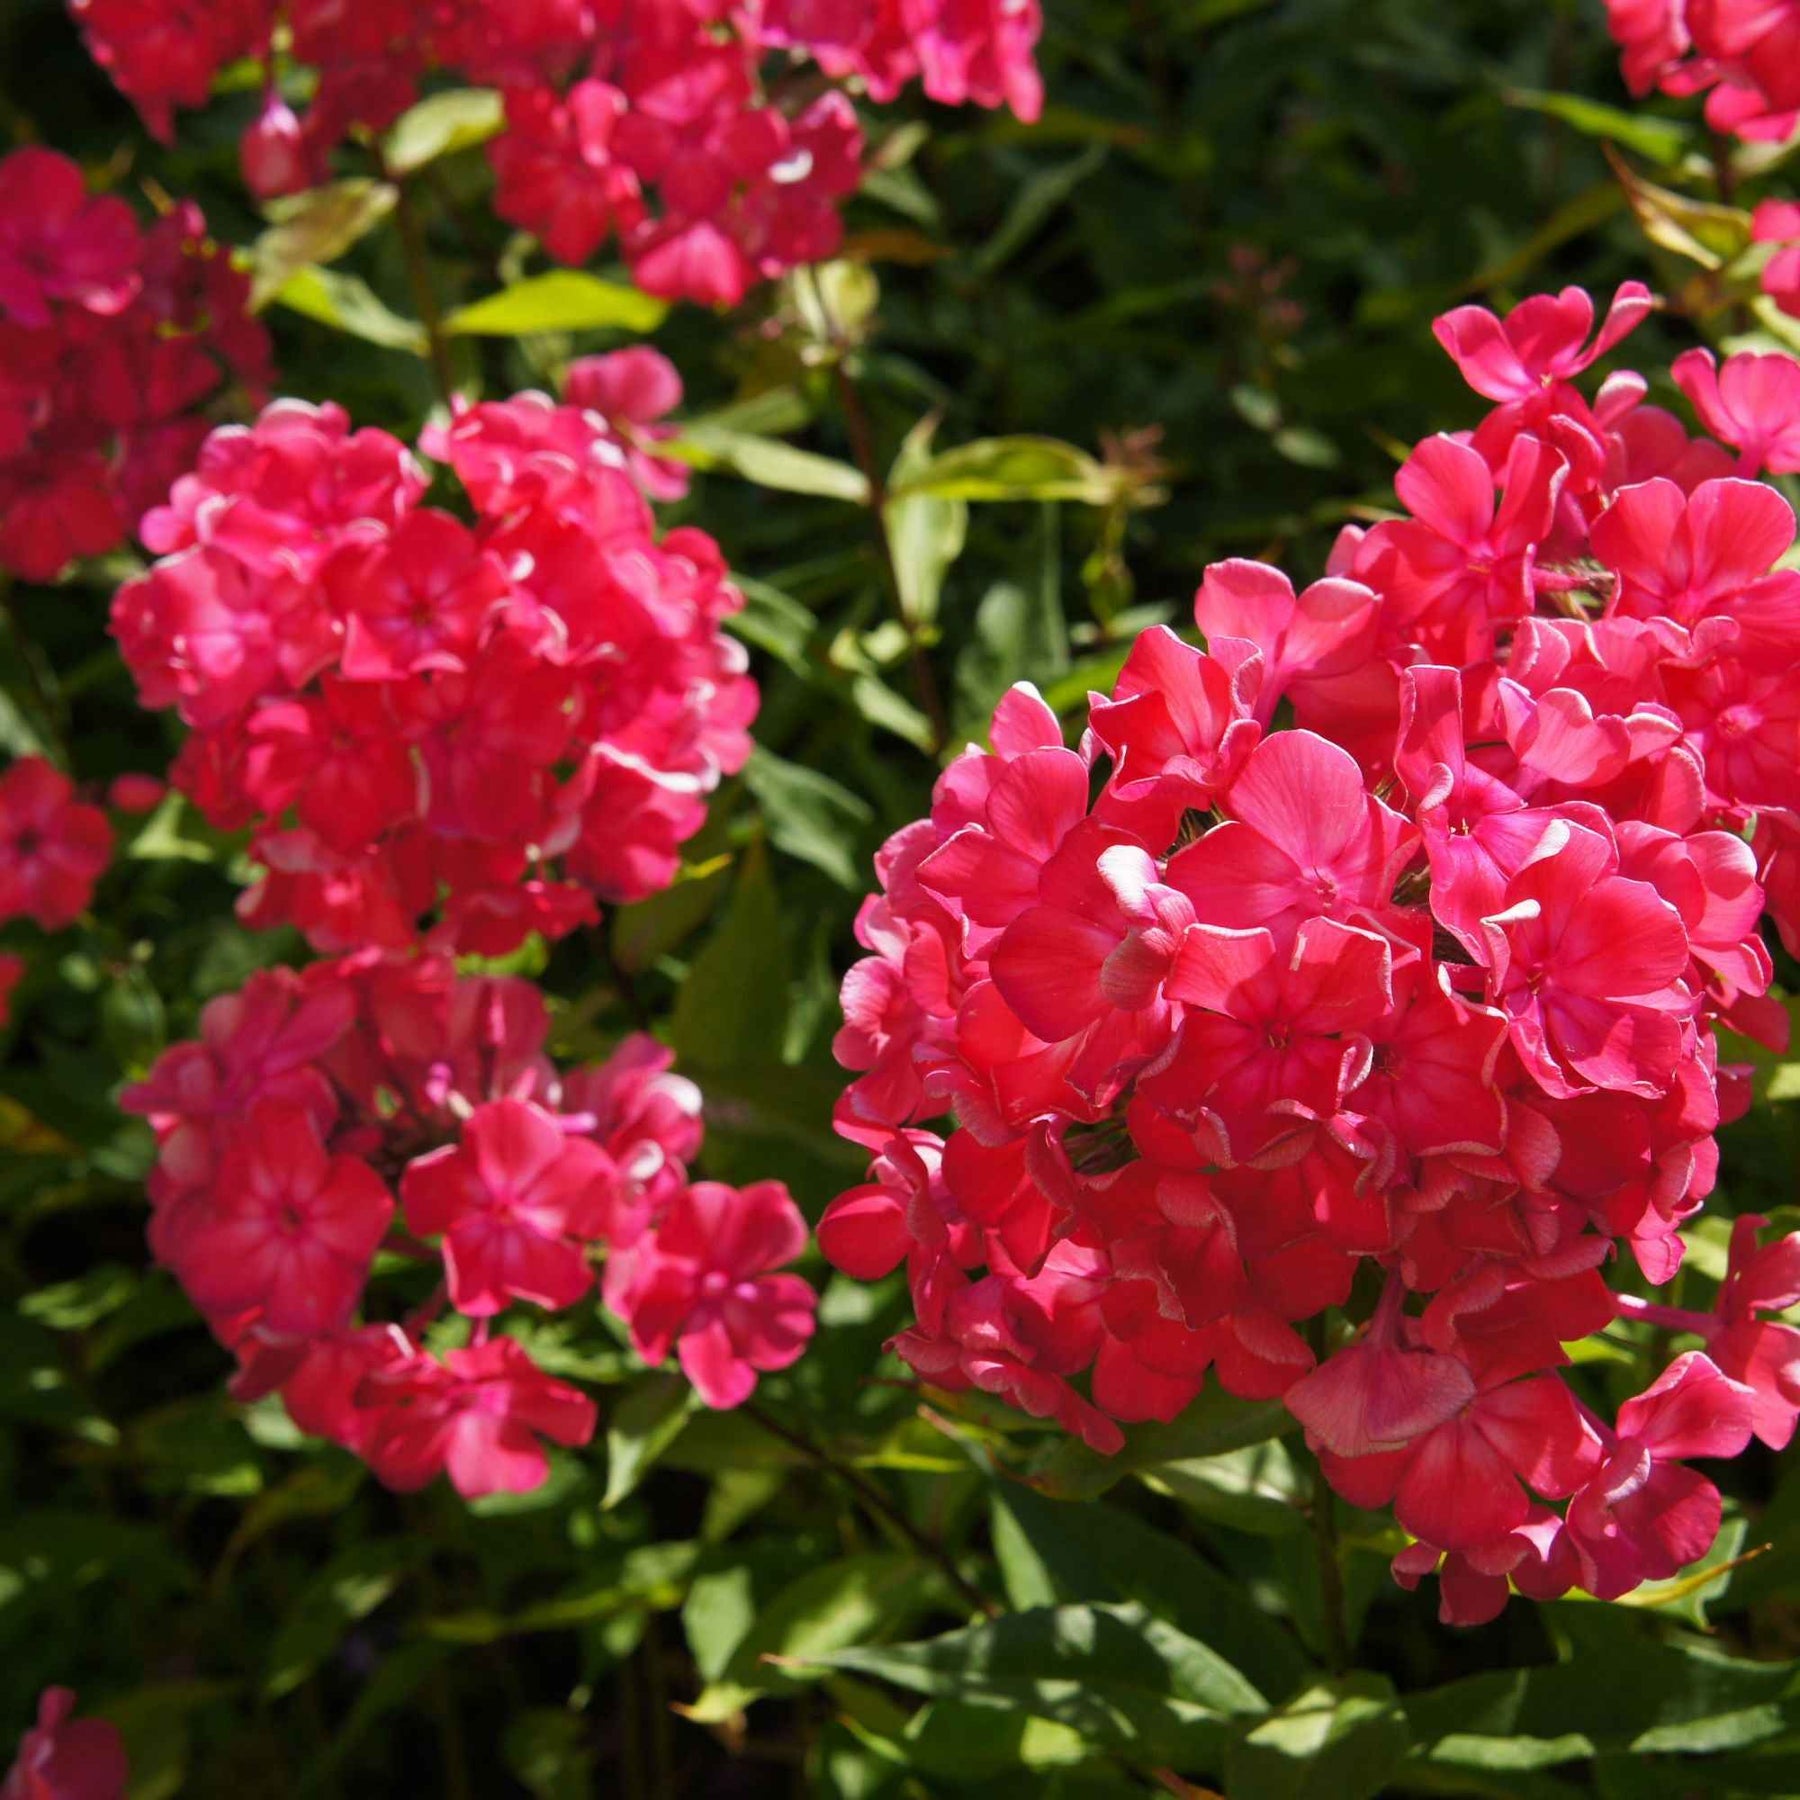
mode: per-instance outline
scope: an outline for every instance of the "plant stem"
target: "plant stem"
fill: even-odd
[[[869,487],[868,509],[894,612],[905,633],[909,663],[920,702],[930,724],[933,757],[941,755],[950,738],[948,719],[933,669],[907,607],[885,515],[888,499],[885,479],[875,454],[872,432],[860,393],[840,351],[834,367],[834,377],[854,460]]]
[[[453,408],[456,395],[447,339],[431,273],[429,256],[419,215],[408,183],[403,179],[392,182],[396,189],[395,218],[411,293],[427,338],[428,357],[439,392],[446,405]]]
[[[646,1032],[652,1024],[650,1011],[637,987],[634,977],[619,958],[606,919],[594,930],[601,958],[617,995],[634,1028]]]
[[[1345,1599],[1336,1516],[1336,1498],[1321,1470],[1315,1465],[1310,1508],[1319,1576],[1321,1610],[1329,1663],[1334,1673],[1342,1673],[1350,1667],[1351,1657],[1345,1612]]]
[[[896,1531],[921,1555],[942,1570],[957,1592],[973,1609],[992,1619],[1002,1610],[965,1578],[945,1548],[920,1531],[868,1478],[804,1435],[784,1424],[752,1402],[738,1409],[766,1431],[842,1481],[872,1517]]]
[[[886,519],[888,496],[886,479],[876,454],[874,437],[860,391],[847,365],[850,345],[830,307],[824,287],[810,268],[801,271],[811,287],[814,301],[834,350],[833,378],[854,463],[863,476],[868,490],[867,507],[893,610],[905,634],[909,663],[920,702],[930,724],[933,757],[940,757],[950,738],[948,719],[936,678],[905,599]]]
[[[1334,1673],[1344,1673],[1352,1663],[1336,1512],[1336,1498],[1319,1463],[1314,1458],[1310,1510],[1319,1582],[1321,1614],[1328,1662]],[[1317,1362],[1325,1362],[1328,1342],[1326,1316],[1322,1311],[1310,1322],[1308,1334]]]

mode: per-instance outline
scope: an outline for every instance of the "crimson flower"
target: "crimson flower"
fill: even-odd
[[[708,1406],[728,1408],[742,1403],[755,1389],[758,1373],[783,1369],[799,1358],[813,1332],[815,1296],[800,1277],[774,1272],[801,1253],[808,1239],[804,1221],[782,1183],[765,1180],[738,1191],[715,1182],[698,1182],[677,1193],[657,1231],[608,1265],[607,1300],[630,1323],[634,1345],[647,1362],[660,1363],[674,1346],[684,1371]]]

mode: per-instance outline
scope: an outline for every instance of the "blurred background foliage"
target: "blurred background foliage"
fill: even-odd
[[[827,1278],[816,1348],[743,1414],[695,1415],[678,1378],[640,1370],[600,1320],[532,1342],[542,1363],[601,1388],[604,1441],[522,1501],[388,1496],[352,1460],[223,1397],[226,1360],[143,1247],[148,1136],[112,1099],[216,995],[300,946],[231,925],[237,852],[172,803],[130,835],[88,921],[51,941],[12,931],[32,959],[0,1071],[0,1724],[20,1729],[41,1686],[66,1682],[127,1728],[140,1796],[386,1795],[418,1784],[449,1796],[1093,1796],[1184,1788],[1171,1767],[1244,1800],[1420,1793],[1624,1799],[1800,1793],[1800,1478],[1757,1449],[1738,1465],[1715,1567],[1628,1606],[1515,1604],[1494,1626],[1454,1634],[1386,1578],[1392,1525],[1346,1514],[1339,1533],[1355,1668],[1339,1666],[1325,1622],[1304,1452],[1280,1409],[1204,1403],[1104,1466],[1005,1413],[921,1394],[880,1351],[905,1296]],[[1475,412],[1428,324],[1446,305],[1657,271],[1602,142],[1678,182],[1709,165],[1691,118],[1626,108],[1598,0],[1048,0],[1041,123],[902,104],[868,116],[881,144],[840,261],[759,293],[728,317],[643,303],[609,270],[534,284],[541,263],[490,216],[478,102],[453,104],[397,149],[445,315],[457,382],[490,393],[551,384],[569,355],[647,330],[687,380],[680,454],[705,472],[677,510],[719,537],[750,598],[740,624],[765,690],[757,759],[719,798],[675,888],[525,962],[557,999],[557,1051],[589,1057],[649,1021],[708,1092],[707,1174],[787,1179],[812,1218],[861,1168],[829,1132],[835,992],[875,845],[924,809],[934,769],[1022,676],[1071,717],[1145,622],[1182,617],[1204,563],[1238,553],[1315,575],[1342,524],[1380,515],[1404,446]],[[154,146],[84,54],[59,0],[10,0],[0,12],[0,122],[9,141],[47,140],[143,203],[189,195],[256,264],[286,390],[411,434],[436,401],[416,279],[378,189],[339,186],[269,221],[247,203],[234,160],[253,80]],[[103,628],[122,560],[49,589],[15,588],[0,669],[0,741],[63,749],[84,780],[167,764],[172,728],[140,711]],[[1732,1211],[1791,1207],[1800,1155],[1795,1070],[1765,1069],[1779,1102],[1728,1134],[1722,1205],[1694,1233],[1682,1304],[1707,1303]],[[1633,1392],[1648,1352],[1622,1330],[1593,1375]],[[1646,366],[1693,337],[1674,319],[1633,340]]]

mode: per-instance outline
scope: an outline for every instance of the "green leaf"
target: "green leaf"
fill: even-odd
[[[167,1038],[167,1022],[163,998],[143,967],[130,964],[108,985],[101,1004],[101,1029],[103,1041],[125,1071],[132,1074],[142,1073],[162,1050]]]
[[[1610,149],[1607,158],[1643,231],[1652,242],[1709,270],[1718,270],[1742,253],[1751,243],[1751,215],[1745,210],[1696,199],[1646,181]]]
[[[1621,146],[1664,166],[1677,164],[1698,135],[1692,126],[1678,120],[1660,118],[1642,110],[1626,111],[1581,95],[1510,89],[1504,96],[1506,104],[1557,118],[1585,136]]]
[[[623,1555],[609,1558],[559,1595],[510,1613],[479,1609],[434,1616],[421,1623],[420,1634],[435,1641],[472,1646],[493,1644],[514,1636],[545,1632],[558,1632],[607,1623],[628,1615],[670,1610],[682,1604],[702,1548],[690,1539],[642,1544]]]
[[[502,291],[455,310],[445,318],[444,329],[449,334],[517,337],[537,333],[609,329],[641,334],[655,330],[667,314],[667,303],[631,287],[572,270],[557,270],[517,282]]]
[[[994,705],[1013,684],[1026,679],[1042,687],[1052,685],[1069,668],[1069,641],[1061,588],[1059,510],[1055,503],[1042,503],[1021,561],[1020,577],[993,584],[976,609],[973,638],[956,662],[958,712],[974,738],[985,738]]]
[[[381,151],[383,165],[392,176],[405,176],[443,156],[488,141],[504,127],[504,105],[499,91],[466,87],[429,95],[404,112],[383,139]]]
[[[918,1643],[842,1649],[820,1658],[831,1667],[868,1674],[913,1692],[980,1705],[1013,1707],[1067,1726],[1098,1746],[1152,1762],[1212,1764],[1231,1720],[1263,1714],[1267,1704],[1245,1678],[1208,1648],[1135,1605],[1066,1605],[1009,1614]]]
[[[1076,446],[1045,436],[1019,435],[978,440],[939,454],[891,490],[896,501],[918,493],[977,502],[1029,500],[1066,500],[1097,506],[1112,504],[1120,495],[1119,477]]]
[[[1172,1496],[1201,1517],[1261,1536],[1290,1537],[1304,1530],[1305,1488],[1285,1447],[1279,1441],[1268,1441],[1207,1457],[1154,1464],[1139,1471],[1140,1478],[1153,1489]]]
[[[654,1463],[685,1427],[696,1403],[691,1383],[675,1372],[653,1372],[639,1379],[612,1409],[607,1428],[607,1481],[602,1503],[603,1510],[611,1510],[633,1492]]]
[[[753,1569],[741,1561],[725,1568],[703,1573],[694,1579],[682,1608],[682,1625],[701,1680],[709,1684],[719,1680],[754,1622],[756,1614]]]
[[[1019,188],[998,228],[971,260],[977,273],[985,277],[993,275],[1023,247],[1085,180],[1097,171],[1105,160],[1108,146],[1095,142],[1073,158],[1033,174]]]
[[[1218,1651],[1264,1695],[1278,1699],[1291,1693],[1315,1671],[1291,1632],[1262,1610],[1240,1585],[1179,1540],[1113,1505],[1057,1503],[1014,1483],[998,1484],[992,1496],[995,1547],[1014,1607],[1082,1601],[1136,1601]]]
[[[783,441],[719,425],[690,422],[678,437],[658,441],[657,452],[700,470],[730,473],[761,487],[864,505],[870,500],[867,479],[851,465],[798,448]]]
[[[364,1465],[348,1455],[334,1455],[304,1464],[283,1482],[264,1491],[245,1509],[211,1576],[215,1589],[222,1589],[236,1563],[247,1549],[291,1519],[326,1517],[342,1512],[361,1485],[366,1473]]]
[[[1416,292],[1391,297],[1396,304],[1394,316],[1408,318],[1425,315],[1458,298],[1511,287],[1529,275],[1561,247],[1613,218],[1627,202],[1624,193],[1614,180],[1600,180],[1562,204],[1517,248],[1482,267],[1476,275],[1448,293],[1423,294]],[[1372,317],[1376,308],[1366,308]]]
[[[357,1544],[337,1554],[306,1587],[296,1608],[281,1625],[270,1648],[263,1691],[271,1698],[278,1698],[301,1686],[335,1649],[353,1625],[368,1617],[390,1597],[404,1577],[430,1556],[431,1544],[420,1538],[388,1538]]]
[[[296,271],[271,297],[272,302],[352,336],[377,345],[424,357],[429,343],[423,326],[392,311],[359,276],[309,265]]]
[[[914,626],[930,623],[937,616],[944,580],[965,546],[968,522],[967,502],[933,493],[909,491],[932,463],[930,446],[939,420],[933,413],[917,421],[903,441],[890,472],[883,518],[902,614]]]
[[[867,884],[868,873],[858,847],[875,815],[867,802],[829,777],[809,767],[787,761],[758,746],[744,770],[744,779],[767,819],[771,841],[783,851],[819,869],[845,889],[859,894]]]
[[[221,1681],[155,1681],[109,1701],[102,1714],[121,1731],[129,1764],[131,1800],[171,1800],[186,1787],[191,1744],[190,1715],[234,1696],[233,1684]]]
[[[128,859],[144,861],[190,861],[200,863],[216,863],[227,859],[240,842],[209,827],[179,791],[170,790],[124,850]]]
[[[114,1264],[102,1263],[80,1277],[36,1289],[19,1300],[19,1314],[37,1321],[54,1331],[82,1331],[90,1328],[126,1304],[139,1290],[140,1278],[135,1272]]]
[[[508,1768],[536,1800],[586,1800],[593,1793],[594,1751],[590,1726],[577,1712],[564,1708],[532,1708],[509,1720],[502,1739],[502,1749]]]
[[[1415,1737],[1429,1760],[1478,1766],[1543,1767],[1606,1750],[1707,1752],[1755,1745],[1800,1728],[1800,1664],[1740,1659],[1698,1639],[1661,1640],[1652,1622],[1629,1610],[1565,1602],[1549,1613],[1563,1642],[1564,1661],[1554,1666],[1487,1674],[1406,1698],[1406,1710]]]
[[[818,623],[812,611],[771,584],[738,574],[734,578],[746,601],[742,610],[728,616],[724,623],[733,633],[772,656],[801,679],[811,679],[815,672],[808,653]]]
[[[782,1591],[760,1615],[734,1651],[720,1679],[709,1684],[688,1712],[699,1723],[718,1723],[728,1719],[761,1694],[793,1688],[816,1673],[836,1653],[893,1629],[942,1601],[941,1580],[913,1555],[876,1551],[849,1556],[813,1569]],[[769,1656],[817,1666],[811,1671],[791,1672],[765,1660]]]
[[[1225,1760],[1226,1786],[1233,1800],[1367,1800],[1383,1791],[1411,1746],[1411,1731],[1390,1682],[1378,1674],[1358,1672],[1308,1689],[1229,1746]]]
[[[346,1757],[377,1723],[409,1702],[420,1687],[438,1671],[454,1650],[448,1645],[430,1639],[402,1644],[381,1655],[368,1679],[361,1683],[348,1716],[335,1724],[330,1738],[301,1776],[298,1790],[304,1795],[327,1783]]]
[[[930,722],[922,711],[901,696],[874,674],[865,672],[854,676],[851,685],[851,695],[858,715],[871,725],[888,732],[929,755],[933,747],[933,732]]]
[[[385,219],[396,203],[399,191],[391,183],[353,176],[268,205],[273,224],[258,238],[251,251],[252,280],[250,305],[254,311],[265,307],[303,268],[335,261]]]
[[[1005,1776],[1019,1770],[1042,1771],[1069,1767],[1093,1760],[1093,1750],[1078,1731],[1057,1723],[1018,1712],[945,1700],[931,1702],[911,1718],[900,1733],[897,1748],[915,1769],[962,1784],[984,1776]],[[850,1680],[840,1676],[830,1686],[835,1699]],[[1140,1791],[1134,1783],[1127,1791],[1135,1797]]]
[[[722,854],[693,865],[684,865],[671,885],[645,900],[614,910],[610,927],[613,951],[622,967],[635,975],[678,947],[712,916],[728,884],[729,856]]]
[[[1073,1438],[1061,1441],[1029,1471],[1030,1485],[1059,1500],[1093,1498],[1128,1475],[1211,1458],[1265,1443],[1298,1430],[1295,1420],[1278,1401],[1240,1401],[1211,1382],[1173,1423],[1136,1425],[1127,1431],[1125,1447],[1113,1456],[1102,1456]]]
[[[779,900],[761,843],[752,845],[742,858],[729,907],[689,969],[680,989],[670,1025],[670,1039],[684,1065],[697,1073],[779,1065],[787,1006],[787,958]]]

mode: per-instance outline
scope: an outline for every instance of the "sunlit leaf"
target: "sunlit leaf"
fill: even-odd
[[[443,320],[448,334],[511,337],[554,331],[618,330],[640,335],[655,329],[667,314],[667,304],[637,289],[574,270],[556,270],[519,281],[500,292],[456,309]]]

